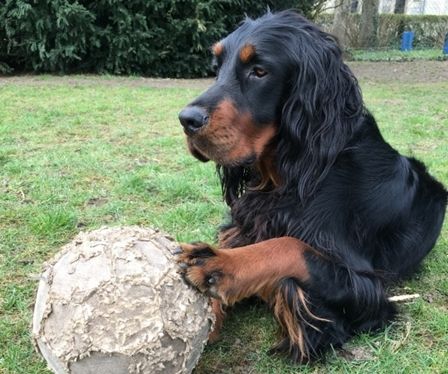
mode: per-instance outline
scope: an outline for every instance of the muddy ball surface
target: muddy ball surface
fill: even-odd
[[[207,299],[185,283],[178,271],[173,254],[177,246],[173,240],[157,230],[137,227],[121,227],[117,228],[106,228],[80,234],[45,265],[38,288],[33,319],[33,337],[37,347],[55,373],[91,374],[162,373],[191,373],[199,358],[213,324],[213,316]]]

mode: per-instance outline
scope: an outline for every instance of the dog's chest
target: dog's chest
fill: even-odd
[[[245,194],[236,201],[231,210],[232,226],[238,228],[240,239],[237,241],[247,244],[282,236],[300,236],[301,223],[304,218],[305,210],[301,208],[296,199],[289,196],[254,191]]]

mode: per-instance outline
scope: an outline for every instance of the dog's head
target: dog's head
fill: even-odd
[[[316,174],[310,168],[324,168],[324,164],[340,151],[351,129],[347,120],[359,114],[362,107],[362,100],[356,81],[348,68],[342,61],[340,48],[334,38],[295,12],[287,11],[274,14],[269,13],[256,20],[246,19],[235,31],[213,46],[213,64],[216,70],[216,81],[210,88],[180,112],[179,118],[186,134],[189,148],[193,155],[203,161],[213,160],[224,168],[251,167],[269,154],[274,160],[281,178],[286,183],[293,173],[296,180],[301,170],[284,170],[290,162],[301,168],[306,175]]]

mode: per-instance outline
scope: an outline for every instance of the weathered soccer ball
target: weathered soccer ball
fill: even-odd
[[[178,272],[173,253],[177,246],[171,239],[155,230],[135,227],[105,228],[88,233],[81,233],[48,263],[41,277],[35,305],[33,320],[33,335],[37,348],[55,373],[89,374],[164,373],[191,373],[199,358],[213,324],[213,316],[207,299],[185,283]]]

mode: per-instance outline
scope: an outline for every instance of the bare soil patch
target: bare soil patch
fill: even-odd
[[[357,77],[361,81],[384,83],[392,83],[396,82],[409,83],[423,83],[448,82],[448,61],[431,61],[417,60],[419,61],[395,62],[350,62],[348,63]]]
[[[416,61],[396,62],[348,62],[356,77],[362,82],[385,83],[430,83],[448,81],[448,61],[427,61],[420,60]],[[8,77],[0,77],[0,85],[7,84],[46,85],[71,85],[75,86],[82,85],[106,85],[115,86],[119,85],[140,87],[163,88],[181,88],[204,89],[212,84],[214,78],[192,79],[169,79],[137,77],[104,76],[94,75],[68,75],[62,76],[40,75],[19,75]]]

